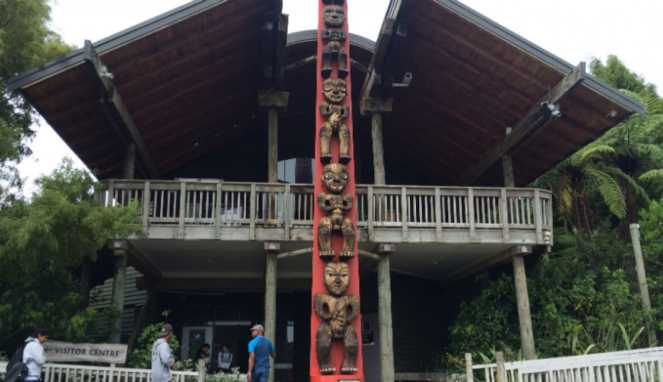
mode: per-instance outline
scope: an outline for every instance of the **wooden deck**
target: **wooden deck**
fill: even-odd
[[[357,230],[359,242],[390,243],[470,243],[552,245],[552,194],[546,190],[532,189],[357,185]],[[313,241],[313,212],[314,204],[313,185],[299,184],[233,183],[209,180],[153,181],[135,180],[113,180],[104,182],[108,188],[98,196],[106,205],[126,204],[132,199],[140,200],[142,206],[144,226],[149,239],[213,240],[230,241]]]

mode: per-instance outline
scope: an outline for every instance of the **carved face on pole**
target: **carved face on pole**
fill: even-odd
[[[344,11],[342,7],[337,5],[329,5],[324,8],[324,12],[323,17],[324,23],[329,27],[337,27],[335,28],[341,27],[344,23],[346,19]]]
[[[325,95],[326,99],[333,103],[337,104],[342,102],[347,94],[347,86],[345,81],[341,79],[336,78],[332,78],[324,81],[323,86],[323,94]]]
[[[350,272],[347,263],[341,262],[330,262],[325,266],[324,283],[328,290],[332,295],[339,296],[345,294],[350,282]]]
[[[322,180],[326,188],[331,192],[335,194],[338,194],[342,192],[348,183],[349,177],[348,171],[346,166],[342,164],[337,163],[325,165],[322,176]]]

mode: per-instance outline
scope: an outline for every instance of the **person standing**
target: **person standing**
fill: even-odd
[[[41,379],[41,367],[45,364],[46,360],[42,344],[49,339],[51,332],[49,328],[45,327],[41,327],[36,330],[34,334],[25,341],[26,345],[23,352],[22,362],[28,366],[28,374],[24,381],[27,382],[39,382]]]
[[[267,338],[263,336],[264,332],[264,327],[261,325],[256,325],[251,328],[253,340],[249,341],[249,353],[248,372],[247,377],[248,381],[267,382],[268,380],[270,369],[270,362],[269,357],[275,358],[276,354],[272,342]]]
[[[169,324],[164,324],[159,331],[160,338],[155,341],[152,351],[151,370],[151,382],[171,382],[171,375],[170,370],[175,370],[175,360],[171,349],[168,342],[173,336],[173,327]]]
[[[224,343],[221,352],[219,352],[217,366],[218,364],[218,371],[225,373],[232,373],[231,369],[233,358],[233,354],[229,350],[230,346],[228,343]]]

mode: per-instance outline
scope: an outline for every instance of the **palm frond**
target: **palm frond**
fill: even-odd
[[[621,219],[626,216],[626,203],[624,195],[615,179],[606,172],[601,169],[594,167],[588,167],[586,171],[597,183],[598,189],[610,211],[610,212]]]

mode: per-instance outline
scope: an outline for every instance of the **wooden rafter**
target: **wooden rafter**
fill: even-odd
[[[149,176],[154,179],[160,179],[161,175],[157,167],[151,154],[147,148],[140,134],[117,89],[110,79],[105,66],[100,59],[91,42],[88,40],[85,41],[84,56],[86,64],[93,70],[99,85],[102,95],[101,103],[103,112],[120,136],[124,144],[135,143],[139,159],[145,168]]]
[[[568,74],[544,97],[531,109],[523,119],[516,124],[511,133],[497,142],[460,176],[454,184],[458,185],[467,186],[473,185],[501,161],[502,156],[511,154],[538,134],[556,118],[551,111],[550,105],[556,105],[585,79],[585,63],[581,62],[573,71]]]

